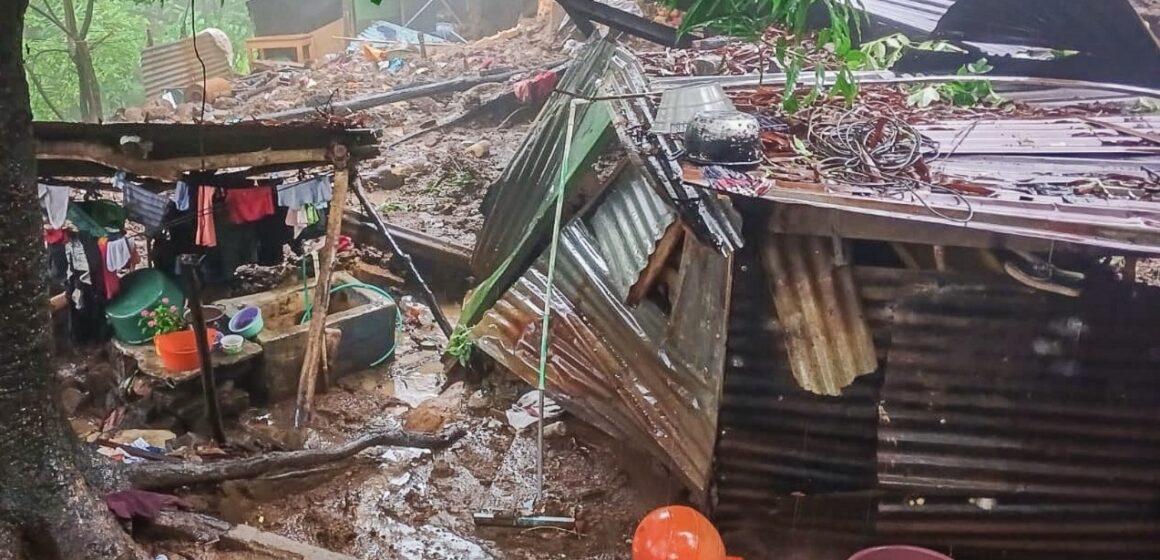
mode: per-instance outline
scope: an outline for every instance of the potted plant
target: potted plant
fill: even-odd
[[[184,311],[171,303],[169,298],[163,298],[160,304],[153,308],[141,312],[140,324],[143,331],[152,335],[154,344],[163,366],[170,371],[179,372],[197,369],[200,365],[195,336],[184,318]],[[208,335],[211,339],[217,334],[211,329]]]

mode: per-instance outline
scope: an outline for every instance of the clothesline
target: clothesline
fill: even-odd
[[[191,223],[211,214],[215,214],[221,210],[225,209],[225,200],[214,202],[212,207],[207,210],[198,210],[162,223],[156,228],[158,231],[170,229],[174,227]],[[273,196],[307,182],[333,177],[333,174],[322,174],[300,181],[271,186]],[[140,237],[149,237],[148,232],[130,233],[126,232],[123,239],[130,240]],[[55,186],[46,184],[46,186]]]

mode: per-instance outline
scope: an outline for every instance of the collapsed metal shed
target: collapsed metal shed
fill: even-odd
[[[1001,131],[969,138],[978,126],[931,123],[932,134],[965,134],[975,147],[940,160],[941,173],[967,176],[995,191],[972,199],[974,220],[950,221],[929,208],[955,209],[963,197],[926,193],[887,197],[825,181],[807,189],[775,184],[759,193],[721,190],[679,162],[680,141],[647,133],[655,108],[648,81],[631,55],[597,41],[581,58],[580,68],[600,68],[600,79],[568,76],[565,81],[599,83],[587,96],[602,95],[628,165],[594,192],[569,191],[554,292],[548,391],[576,415],[632,446],[648,451],[685,483],[743,555],[761,559],[808,533],[840,544],[914,543],[950,551],[963,559],[1089,557],[1156,558],[1160,544],[1160,384],[1153,378],[1160,361],[1160,335],[1150,318],[1160,301],[1158,289],[1092,275],[1078,299],[1041,292],[986,266],[946,268],[944,258],[925,271],[892,261],[897,246],[927,247],[989,263],[994,250],[1059,251],[1101,256],[1160,254],[1158,207],[1140,188],[1154,150],[1140,136],[1152,133],[1149,119],[1112,122],[1131,131],[1060,119],[1021,125],[1033,137],[1046,129],[1070,145],[1046,158],[1030,155]],[[483,303],[471,333],[478,347],[521,379],[535,380],[546,275],[546,229],[510,245],[482,235],[476,251],[533,259],[525,267],[508,258],[508,280],[483,284],[496,303]],[[520,155],[521,167],[492,193],[487,230],[543,218],[559,162]],[[1092,176],[1113,176],[1124,183],[1104,198],[1054,190]],[[532,135],[561,135],[560,126],[537,122]],[[591,65],[593,56],[613,56],[610,65]]]

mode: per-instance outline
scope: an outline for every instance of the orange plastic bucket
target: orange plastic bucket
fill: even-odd
[[[184,372],[198,369],[201,365],[198,353],[195,334],[193,330],[187,330],[155,336],[154,341],[155,348],[164,367],[171,372]],[[219,333],[214,329],[206,329],[207,337],[211,345]]]

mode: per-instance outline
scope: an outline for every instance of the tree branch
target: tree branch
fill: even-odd
[[[79,33],[80,38],[83,40],[87,38],[90,27],[93,17],[94,7],[96,0],[87,0],[87,4]]]
[[[75,38],[71,36],[69,29],[65,26],[63,22],[50,12],[35,5],[30,4],[29,9],[33,11],[53,24],[63,31],[70,40],[75,40]],[[47,10],[51,10],[51,8],[47,8]]]
[[[351,457],[365,449],[377,446],[397,446],[430,449],[436,449],[449,446],[465,434],[463,430],[456,430],[444,436],[431,436],[398,431],[373,433],[331,449],[270,453],[250,458],[206,464],[202,463],[142,463],[128,467],[126,473],[130,484],[136,488],[150,490],[168,489],[190,485],[216,483],[231,480],[252,478],[272,472],[305,468],[338,461]]]
[[[58,120],[62,121],[66,120],[62,113],[47,95],[41,82],[38,76],[31,65],[27,65],[26,68],[27,74],[38,94]]]

